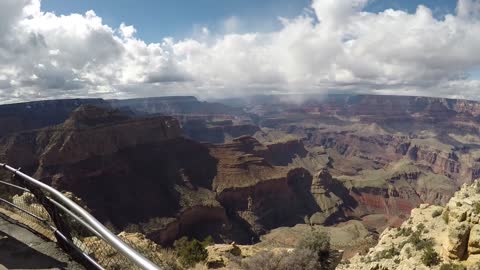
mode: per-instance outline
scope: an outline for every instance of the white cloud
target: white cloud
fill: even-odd
[[[136,32],[137,30],[133,27],[135,26],[128,26],[123,23],[120,26],[119,31],[122,37],[126,39],[132,38]]]
[[[235,16],[232,16],[228,18],[223,22],[224,33],[233,33],[238,32],[240,31],[242,22],[239,18]]]
[[[457,6],[457,13],[458,17],[463,18],[474,18],[478,19],[480,15],[480,4],[478,1],[472,0],[459,0]]]
[[[444,19],[437,19],[427,7],[419,6],[414,13],[390,9],[377,14],[362,11],[369,0],[314,0],[311,5],[312,11],[294,18],[281,18],[282,26],[277,32],[235,34],[242,23],[241,19],[233,17],[224,22],[226,34],[212,33],[205,26],[200,35],[178,41],[166,37],[158,43],[148,44],[136,37],[136,27],[122,24],[117,28],[105,24],[93,10],[82,14],[60,15],[42,12],[39,0],[1,0],[0,5],[0,95],[2,103],[16,101],[45,98],[98,96],[119,98],[125,97],[192,94],[203,97],[266,93],[311,92],[350,90],[370,93],[411,94],[471,98],[478,99],[480,81],[468,79],[467,73],[480,65],[480,0],[459,0],[455,14],[447,14]]]

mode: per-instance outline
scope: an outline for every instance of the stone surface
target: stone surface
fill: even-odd
[[[0,269],[63,269],[80,270],[84,268],[75,262],[59,248],[53,242],[49,242],[27,230],[0,217]]]
[[[479,224],[475,224],[471,229],[468,244],[468,253],[471,254],[480,254],[480,226]]]
[[[462,265],[470,269],[477,269],[480,265],[479,233],[480,229],[477,224],[473,222],[479,214],[477,207],[480,203],[480,195],[477,191],[480,182],[475,182],[471,185],[464,185],[447,204],[445,208],[433,205],[426,205],[413,209],[410,218],[401,225],[399,229],[392,228],[385,230],[380,237],[378,244],[372,248],[364,255],[358,255],[352,258],[349,263],[345,263],[339,266],[338,269],[350,269],[357,270],[378,267],[388,269],[440,269],[441,265],[449,263]],[[416,249],[415,245],[419,242],[426,241],[431,243],[433,250],[439,254],[442,263],[437,265],[427,266],[421,261],[425,248]],[[420,240],[412,241],[412,236],[416,231]],[[387,253],[391,248],[394,252]],[[469,217],[464,220],[463,216]],[[385,254],[393,254],[388,256]]]
[[[470,225],[466,223],[459,223],[457,224],[450,224],[448,227],[448,240],[445,246],[448,253],[448,256],[452,259],[459,260],[463,259],[467,254],[468,240],[469,242]]]

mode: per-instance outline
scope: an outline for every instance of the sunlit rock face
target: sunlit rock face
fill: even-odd
[[[479,213],[480,198],[479,191],[480,184],[477,180],[471,185],[464,185],[450,200],[444,207],[435,205],[423,204],[412,210],[410,218],[398,228],[391,228],[384,231],[379,239],[379,243],[365,254],[357,255],[348,262],[341,265],[337,269],[368,269],[375,267],[393,269],[442,269],[441,264],[454,264],[461,265],[467,269],[476,269],[480,263],[478,244],[478,228],[480,220]],[[419,248],[422,243],[427,243],[439,257],[439,262],[429,265],[425,259],[425,248]]]

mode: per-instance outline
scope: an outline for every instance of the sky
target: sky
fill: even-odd
[[[88,97],[121,98],[174,95],[194,95],[200,98],[215,98],[261,94],[297,94],[354,92],[373,94],[415,95],[473,99],[480,99],[480,0],[265,0],[261,1],[245,0],[136,0],[0,0],[0,103],[18,102],[42,99]]]
[[[312,0],[229,0],[225,1],[215,0],[121,0],[102,0],[98,1],[90,0],[42,0],[42,10],[59,14],[84,13],[90,10],[94,10],[98,16],[102,17],[104,23],[113,26],[118,26],[123,22],[130,25],[134,25],[137,30],[137,36],[147,42],[157,42],[166,37],[173,37],[178,39],[187,38],[196,32],[200,26],[208,26],[212,31],[222,33],[231,30],[238,32],[259,31],[269,31],[278,30],[282,27],[278,17],[284,17],[291,18],[297,16],[310,6]],[[422,4],[431,8],[438,17],[455,11],[456,0],[378,0],[372,1],[366,6],[365,11],[378,12],[390,8],[400,9],[414,13],[418,5]],[[236,29],[226,29],[225,24],[233,18],[238,19]]]

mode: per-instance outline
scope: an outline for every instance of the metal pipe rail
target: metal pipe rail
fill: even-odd
[[[160,268],[152,262],[143,256],[138,252],[125,243],[90,214],[80,206],[68,198],[59,191],[42,182],[37,180],[6,164],[0,163],[0,168],[3,168],[30,184],[43,191],[46,191],[50,196],[49,200],[58,206],[61,202],[64,206],[62,210],[76,220],[79,220],[83,227],[106,242],[115,250],[130,260],[135,265],[144,270],[160,270]],[[26,188],[20,187],[20,188],[24,189]]]

